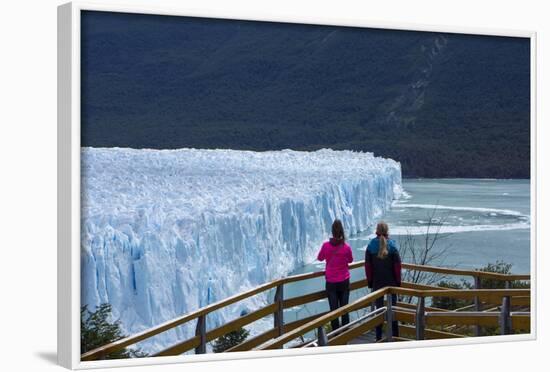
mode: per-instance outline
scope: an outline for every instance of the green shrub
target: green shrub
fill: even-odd
[[[112,308],[110,304],[104,303],[99,306],[95,311],[90,311],[86,305],[81,307],[81,355],[89,351],[126,337],[122,332],[119,320],[112,322],[108,320],[111,318]],[[125,348],[107,355],[106,354],[105,359],[116,359],[140,357],[148,356],[139,349],[131,349]]]
[[[241,343],[244,342],[249,335],[249,331],[241,327],[241,328],[235,331],[232,331],[216,339],[213,346],[214,353],[219,353],[223,352],[228,349]]]

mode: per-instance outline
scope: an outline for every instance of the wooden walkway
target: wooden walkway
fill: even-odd
[[[324,276],[324,271],[315,272],[286,277],[270,282],[199,309],[138,333],[82,354],[81,361],[104,359],[107,355],[192,321],[196,330],[195,335],[153,355],[158,357],[179,355],[192,350],[197,354],[206,353],[206,344],[224,335],[268,316],[273,317],[273,328],[251,338],[225,351],[227,352],[275,349],[289,347],[315,347],[376,342],[373,331],[376,326],[389,324],[396,319],[399,323],[399,337],[393,337],[389,327],[385,327],[383,342],[466,337],[481,335],[483,327],[490,327],[502,334],[530,332],[530,289],[509,289],[513,281],[530,281],[530,275],[513,275],[438,267],[402,264],[404,270],[429,272],[449,275],[473,277],[475,285],[474,289],[463,289],[459,290],[421,284],[404,282],[401,287],[387,287],[370,293],[334,311],[317,314],[291,322],[285,322],[284,310],[327,298],[326,291],[320,291],[289,298],[284,297],[284,288],[286,284]],[[228,306],[250,297],[274,289],[275,293],[272,303],[213,329],[206,329],[206,317],[214,311]],[[426,300],[435,297],[443,297],[473,301],[472,305],[454,311],[426,306]],[[360,310],[369,312],[347,326],[327,334],[325,327],[332,319]],[[505,289],[481,289],[482,278],[505,282]],[[395,305],[391,304],[391,295],[413,298],[412,303],[399,302]],[[366,279],[350,283],[350,291],[367,287]],[[380,297],[385,297],[385,306],[375,310],[372,306]],[[350,269],[363,268],[363,260],[350,264]],[[303,343],[296,345],[296,339],[305,339]]]
[[[361,335],[351,340],[347,343],[348,345],[359,344],[375,343],[376,341],[375,331],[368,331],[368,332]]]

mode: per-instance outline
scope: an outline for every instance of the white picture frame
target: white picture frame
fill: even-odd
[[[58,362],[64,367],[74,369],[162,364],[252,358],[375,350],[473,344],[490,342],[536,340],[537,307],[536,290],[537,215],[536,132],[536,56],[537,36],[535,31],[521,31],[463,28],[410,24],[376,23],[361,18],[353,21],[338,19],[324,19],[303,16],[289,17],[280,17],[252,12],[202,12],[182,7],[167,8],[139,5],[122,5],[77,1],[59,6],[58,11],[58,241]],[[217,18],[362,27],[485,35],[522,37],[530,39],[531,49],[531,245],[531,334],[502,336],[497,339],[490,337],[483,337],[454,340],[436,340],[407,343],[369,344],[362,345],[336,346],[324,350],[314,349],[259,351],[223,354],[188,355],[182,356],[81,362],[80,357],[80,127],[80,14],[83,10]]]

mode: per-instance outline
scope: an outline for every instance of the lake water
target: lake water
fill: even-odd
[[[425,240],[430,217],[432,217],[431,233],[438,228],[442,237],[436,242],[435,250],[444,249],[445,253],[434,265],[469,269],[480,268],[490,263],[501,261],[512,264],[512,273],[530,273],[530,180],[441,179],[405,179],[403,183],[404,193],[401,199],[395,201],[391,210],[381,217],[390,226],[390,237],[400,243],[404,244],[404,237],[409,236],[419,245]],[[286,298],[324,289],[324,277],[286,285],[285,294]],[[289,321],[329,309],[325,299],[299,308],[285,310],[285,321]],[[372,228],[348,239],[353,251],[355,261],[363,260],[367,243],[374,237]],[[325,263],[313,262],[297,270],[292,274],[323,270]],[[351,270],[352,281],[364,279],[364,269]],[[352,292],[350,301],[367,294],[367,288]]]

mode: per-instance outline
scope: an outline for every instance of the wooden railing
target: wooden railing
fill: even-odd
[[[508,284],[516,280],[530,280],[530,275],[514,275],[408,264],[404,263],[402,267],[407,270],[430,272],[452,275],[473,277],[476,289],[459,291],[435,286],[404,282],[400,288],[390,287],[373,292],[348,305],[329,313],[319,314],[285,324],[283,313],[285,309],[302,305],[326,298],[326,294],[324,290],[290,298],[284,298],[284,285],[291,283],[324,276],[324,271],[301,274],[278,279],[204,307],[151,328],[87,352],[81,355],[81,361],[104,359],[107,355],[197,319],[195,336],[170,347],[154,355],[159,356],[178,355],[193,349],[198,354],[205,353],[207,343],[219,337],[272,314],[274,319],[273,328],[242,343],[228,350],[228,352],[281,347],[290,340],[302,336],[306,333],[345,313],[359,310],[373,304],[377,298],[391,293],[419,297],[418,303],[424,303],[424,298],[438,296],[474,299],[476,312],[481,312],[481,302],[498,303],[503,297],[508,299],[508,306],[520,303],[528,305],[530,297],[529,290],[480,290],[481,279],[490,279],[503,281]],[[275,288],[275,295],[272,303],[211,330],[206,330],[206,321],[208,314],[253,296]],[[399,318],[410,317],[410,312],[399,310],[393,312],[390,300],[384,314],[373,317],[356,329],[350,329],[348,333],[343,332],[327,341],[329,345],[342,343],[350,337],[387,321],[388,316]],[[441,313],[441,309],[432,309],[423,314],[427,324],[438,324],[444,320],[462,320],[457,323],[464,324],[466,317],[462,315],[453,318],[432,314]],[[495,322],[489,315],[479,316],[472,314],[475,324],[479,326]],[[350,290],[356,290],[367,286],[367,281],[363,279],[350,283]],[[524,319],[511,315],[511,326],[525,323]],[[358,261],[349,265],[350,270],[363,267],[365,261]],[[323,334],[325,330],[318,330],[317,334]]]
[[[512,330],[530,330],[530,313],[514,313],[510,311],[511,298],[530,296],[530,289],[512,289],[436,290],[421,290],[398,287],[386,287],[361,298],[352,303],[325,314],[295,329],[262,344],[256,350],[263,350],[280,348],[299,337],[309,332],[317,330],[319,345],[332,345],[345,344],[356,337],[376,327],[386,323],[386,330],[385,341],[392,341],[392,326],[387,326],[394,320],[406,323],[415,324],[415,340],[425,340],[428,325],[446,325],[450,324],[469,325],[478,325],[492,327],[499,327],[501,335],[510,334]],[[382,296],[386,296],[386,306],[383,314],[378,314],[367,321],[361,326],[351,328],[330,340],[324,332],[324,325],[345,314],[365,308]],[[477,298],[488,303],[502,302],[501,312],[482,312],[426,311],[425,299],[429,297],[444,297],[466,299],[472,299]],[[417,297],[418,301],[414,312],[396,305],[392,305],[391,295],[401,295]],[[430,337],[441,336],[445,338],[463,336],[434,330],[428,330]]]

